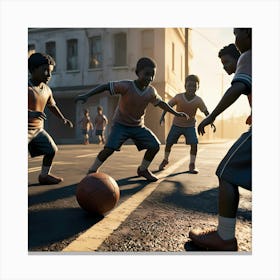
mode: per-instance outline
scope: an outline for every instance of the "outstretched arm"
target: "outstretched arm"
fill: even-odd
[[[165,120],[164,119],[166,112],[167,111],[163,111],[161,116],[160,119],[160,125],[162,125],[162,124]]]
[[[109,83],[105,83],[107,84],[102,84],[92,89],[86,93],[84,94],[79,95],[75,98],[75,102],[82,101],[82,103],[85,103],[89,97],[91,97],[93,95],[101,93],[105,91],[108,91],[110,88]]]
[[[163,110],[169,112],[174,115],[180,117],[185,117],[189,118],[189,117],[186,113],[182,112],[178,112],[172,108],[169,104],[163,101],[159,101],[161,102],[157,105]],[[166,113],[165,111],[164,113]]]
[[[216,131],[216,127],[214,123],[211,123],[211,129],[212,127],[214,134]],[[209,113],[207,109],[202,113],[204,113],[206,117],[210,114]]]
[[[225,93],[224,95],[216,107],[210,115],[209,115],[199,124],[198,129],[198,133],[202,135],[205,133],[204,127],[208,125],[213,123],[218,115],[219,115],[237,100],[241,94],[246,93],[247,93],[247,89],[244,83],[236,82],[232,84],[232,85]]]
[[[56,105],[50,105],[52,106],[48,106],[49,110],[57,117],[62,120],[65,125],[67,125],[72,128],[73,126],[72,122],[64,117],[64,116],[60,110]]]

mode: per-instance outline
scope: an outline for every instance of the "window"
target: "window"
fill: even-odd
[[[69,39],[71,40],[67,40],[67,70],[77,70],[78,68],[78,40],[76,39]]]
[[[153,58],[154,56],[154,31],[152,30],[145,30],[143,31],[142,32],[142,51],[143,55],[149,57]]]
[[[34,53],[36,52],[35,48],[35,44],[29,44],[28,47],[28,57],[29,57]]]
[[[56,62],[56,43],[53,41],[49,41],[51,42],[46,42],[45,46],[46,52],[46,54],[50,55]],[[54,70],[55,72],[55,67]]]
[[[119,33],[114,35],[114,66],[126,66],[127,64],[127,38],[125,33]]]
[[[101,36],[96,36],[89,38],[89,68],[101,68],[103,63],[102,49],[102,45]]]

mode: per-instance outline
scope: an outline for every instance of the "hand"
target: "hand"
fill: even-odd
[[[70,127],[71,128],[73,128],[73,125],[71,121],[67,119],[63,119],[64,125],[66,125]]]
[[[216,127],[213,122],[211,125],[212,130],[213,128],[213,133],[217,132],[216,131]]]
[[[198,133],[202,135],[206,134],[205,133],[205,129],[204,131],[205,126],[209,125],[210,124],[212,125],[215,119],[210,115],[209,115],[199,124],[198,129]]]
[[[82,104],[86,103],[88,98],[87,96],[83,95],[78,95],[75,99],[75,103],[79,102],[77,101],[82,101]]]
[[[189,115],[183,112],[177,112],[176,116],[179,117],[187,117],[185,118],[190,119]]]
[[[38,111],[28,110],[28,117],[31,118],[37,118],[43,120],[47,120],[46,114],[43,112]]]

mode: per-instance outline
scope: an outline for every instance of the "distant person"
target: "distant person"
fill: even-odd
[[[112,81],[101,85],[84,94],[77,97],[76,101],[80,100],[84,102],[93,95],[101,93],[105,91],[109,91],[111,95],[120,95],[120,100],[113,119],[113,124],[111,132],[104,148],[98,155],[88,172],[89,173],[97,172],[100,167],[108,157],[112,155],[115,151],[119,151],[124,142],[128,139],[132,139],[139,150],[147,149],[142,162],[137,171],[138,176],[143,176],[149,181],[157,181],[158,179],[148,168],[160,148],[160,142],[154,133],[144,125],[144,118],[147,106],[150,103],[179,117],[179,116],[184,118],[189,117],[184,113],[175,111],[159,96],[155,88],[151,84],[154,79],[156,70],[156,64],[151,58],[143,57],[138,60],[135,72],[138,78],[135,80]]]
[[[95,135],[98,136],[99,142],[99,144],[105,144],[105,130],[108,123],[108,121],[107,117],[103,114],[103,110],[102,106],[98,106],[97,109],[97,114],[94,121]]]
[[[227,46],[220,50],[218,55],[224,67],[224,70],[230,75],[234,73],[235,73],[237,65],[238,60],[240,56],[240,53],[236,47],[235,44],[231,44]],[[246,121],[246,124],[251,125],[252,123],[252,114],[250,114]],[[251,93],[247,95],[250,105],[251,106],[252,106]]]
[[[81,124],[82,133],[84,142],[82,142],[86,145],[89,144],[89,131],[93,129],[93,125],[90,118],[89,110],[87,109],[85,109],[83,118],[79,121],[79,124]]]
[[[51,74],[55,65],[54,59],[49,55],[40,53],[33,53],[28,60],[28,68],[31,75],[30,79],[28,81],[28,147],[31,157],[34,157],[44,155],[43,159],[41,172],[38,179],[41,184],[59,184],[63,179],[50,173],[54,156],[58,149],[55,143],[49,134],[43,129],[45,119],[46,121],[46,116],[44,112],[45,107],[48,106],[49,110],[57,117],[62,120],[63,124],[73,127],[72,122],[65,118],[57,106],[53,97],[51,89],[49,88],[47,84],[51,77]]]
[[[159,170],[163,170],[169,162],[169,157],[171,150],[172,146],[177,143],[180,136],[184,134],[185,140],[187,145],[190,145],[190,160],[188,173],[194,174],[198,174],[195,164],[197,153],[197,148],[198,140],[195,127],[196,121],[195,117],[198,108],[202,112],[208,117],[209,113],[205,104],[201,97],[197,96],[196,93],[199,87],[199,80],[198,76],[194,75],[188,75],[185,80],[185,92],[176,95],[167,103],[172,107],[176,105],[176,110],[179,111],[184,112],[190,117],[189,119],[178,117],[174,117],[172,126],[167,137],[164,155],[164,158],[159,167]],[[164,121],[164,117],[166,113],[164,110],[160,119],[160,125]],[[214,133],[216,130],[214,124],[210,124],[214,129]]]
[[[205,249],[221,251],[238,251],[238,244],[235,236],[236,220],[237,212],[239,201],[239,186],[251,191],[252,179],[252,130],[250,126],[248,131],[241,135],[241,137],[235,142],[217,168],[216,174],[219,180],[219,184],[218,225],[217,230],[195,231],[190,231],[189,236],[192,241],[197,245]],[[237,100],[241,94],[251,94],[252,84],[252,54],[251,50],[252,32],[251,28],[234,28],[235,44],[241,53],[237,66],[235,74],[233,78],[231,87],[227,90],[218,104],[211,114],[198,125],[198,132],[203,135],[205,132],[204,128],[215,120],[218,115],[219,115]]]

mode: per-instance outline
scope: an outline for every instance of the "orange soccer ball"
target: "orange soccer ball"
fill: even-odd
[[[120,191],[118,185],[114,179],[110,176],[104,173],[91,173],[81,180],[81,182],[77,185],[76,196],[77,201],[82,208],[91,214],[98,214],[103,215],[107,212],[113,209],[116,205],[119,199],[120,195]]]

